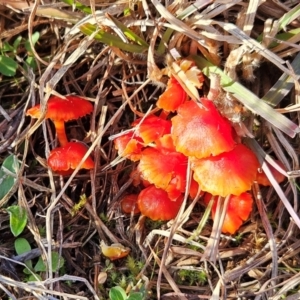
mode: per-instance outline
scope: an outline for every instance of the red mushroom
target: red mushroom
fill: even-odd
[[[121,157],[125,157],[133,161],[137,161],[140,159],[143,146],[143,142],[141,138],[134,135],[134,132],[130,132],[122,135],[118,137],[114,140],[115,149],[117,149],[118,153]]]
[[[224,221],[222,227],[222,233],[228,233],[233,234],[239,229],[243,222],[247,220],[252,210],[253,200],[251,194],[247,193],[243,193],[238,196],[231,195],[229,199],[228,205]],[[214,220],[219,197],[220,196],[215,196],[212,208],[212,219]],[[204,201],[207,205],[212,198],[212,194],[206,193],[204,197]]]
[[[256,182],[257,180],[258,184],[265,186],[272,186],[271,182],[270,181],[266,175],[263,170],[258,170],[257,173]],[[273,175],[277,182],[280,183],[285,180],[285,176],[276,169],[270,164],[268,164],[270,171]],[[284,165],[281,161],[277,160],[275,160],[275,164],[276,163],[284,170],[285,170],[285,166]]]
[[[142,153],[138,167],[138,171],[140,172],[142,178],[153,184],[158,188],[160,188],[168,192],[169,196],[172,200],[176,199],[185,190],[186,180],[187,158],[183,154],[162,149],[147,148],[142,151]]]
[[[166,134],[169,134],[171,131],[171,122],[163,119],[154,115],[149,115],[143,119],[139,119],[135,121],[132,125],[136,128],[135,135],[139,136],[143,140],[145,145],[152,143],[150,142],[154,142],[161,137]]]
[[[180,84],[172,75],[168,81],[167,88],[161,95],[158,100],[156,104],[159,108],[163,109],[168,112],[173,112],[177,110],[179,106],[187,100],[187,94]]]
[[[48,118],[52,120],[55,126],[57,137],[61,146],[67,145],[68,141],[65,131],[65,121],[75,120],[86,115],[91,113],[93,109],[93,105],[88,101],[81,98],[77,96],[70,95],[63,99],[56,96],[52,96],[48,101],[47,106],[47,111],[45,116],[46,120]],[[41,114],[40,104],[29,109],[26,114],[34,118],[40,118]]]
[[[138,199],[138,206],[142,214],[149,218],[153,220],[160,220],[164,221],[169,220],[175,218],[180,208],[183,201],[183,196],[178,197],[174,202],[168,196],[167,192],[161,189],[157,188],[153,185],[151,185],[140,192]]]
[[[130,213],[136,214],[140,213],[140,211],[137,204],[138,195],[136,194],[128,194],[123,197],[120,202],[122,211],[127,214],[132,214]]]
[[[61,175],[68,175],[72,173],[76,168],[79,164],[86,153],[87,149],[85,145],[79,142],[68,142],[65,146],[56,148],[52,150],[48,158],[48,166],[55,172]],[[94,162],[90,156],[84,162],[81,167],[83,169],[94,169]]]
[[[225,197],[231,194],[235,195],[239,195],[244,192],[248,191],[251,187],[256,177],[257,170],[259,166],[259,163],[255,155],[252,151],[242,144],[238,144],[232,151],[226,152],[219,155],[201,159],[192,159],[191,167],[194,172],[194,179],[198,182],[201,189],[214,195],[218,195]]]
[[[204,98],[201,98],[202,105],[193,101],[188,101],[182,104],[178,109],[178,115],[172,118],[172,130],[171,132],[175,146],[177,151],[189,156],[193,156],[199,158],[207,157],[211,155],[215,155],[232,150],[235,144],[232,134],[232,128],[229,122],[223,117],[220,114],[214,105],[212,101]]]

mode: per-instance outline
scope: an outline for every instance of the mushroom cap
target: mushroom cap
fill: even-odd
[[[252,151],[242,144],[238,144],[233,150],[223,153],[219,155],[201,159],[193,158],[191,160],[191,167],[194,172],[194,179],[198,182],[201,189],[214,195],[218,195],[225,197],[232,194],[234,195],[238,195],[250,189],[253,182],[255,180],[259,163],[255,155]]]
[[[110,246],[106,245],[103,240],[102,242],[101,240],[100,247],[103,255],[113,261],[114,260],[119,259],[125,257],[129,254],[130,250],[128,247],[124,247],[122,244],[118,243],[111,244]]]
[[[222,227],[222,233],[228,233],[233,234],[239,229],[243,222],[247,220],[252,210],[253,201],[252,197],[250,193],[243,193],[238,196],[231,195],[229,199],[228,205],[224,221]],[[216,195],[212,208],[212,219],[214,220],[219,197]],[[206,193],[204,197],[204,201],[207,205],[213,195]]]
[[[140,211],[137,204],[138,195],[136,194],[128,194],[123,197],[120,202],[122,211],[127,214],[132,214],[130,213],[136,214],[140,213]]]
[[[232,150],[235,144],[232,134],[232,128],[230,124],[218,111],[214,105],[213,102],[205,98],[201,98],[202,105],[193,101],[188,101],[179,106],[177,115],[171,119],[172,123],[172,130],[171,132],[175,146],[177,151],[189,156],[193,156],[199,158],[207,157],[211,155],[215,155]]]
[[[174,200],[185,190],[186,180],[187,158],[183,154],[176,152],[164,151],[153,148],[147,148],[142,151],[142,153],[138,167],[138,171],[141,173],[141,177],[157,187],[162,189],[168,192],[170,197]]]
[[[272,186],[271,182],[270,181],[263,170],[258,170],[256,180],[258,184],[265,186]],[[268,164],[268,166],[271,172],[278,183],[280,183],[284,181],[285,180],[285,176],[276,169],[270,164]],[[286,169],[285,168],[284,164],[280,161],[278,160],[274,160],[282,169]]]
[[[116,150],[117,148],[118,152],[118,153],[121,157],[125,157],[133,161],[136,161],[140,159],[141,155],[142,148],[144,147],[142,139],[139,137],[135,136],[133,132],[129,132],[118,137],[114,140],[114,145]]]
[[[65,97],[67,99],[63,99],[56,96],[52,96],[47,102],[48,108],[46,113],[45,118],[48,118],[52,120],[64,121],[68,121],[77,119],[91,113],[93,110],[93,105],[88,101],[84,99],[77,96],[70,95]],[[40,104],[27,110],[26,114],[34,118],[39,118],[41,115]]]
[[[79,142],[68,142],[65,146],[56,148],[52,150],[48,158],[48,166],[54,171],[59,174],[63,175],[67,175],[73,172],[73,171],[79,164],[87,151],[87,147],[83,144]],[[81,167],[83,169],[94,169],[94,162],[90,156],[84,162]]]
[[[144,142],[146,146],[147,145],[155,141],[166,134],[168,134],[171,132],[171,128],[172,124],[169,120],[165,120],[161,118],[154,115],[149,115],[151,116],[148,116],[143,119],[141,118],[136,120],[132,125],[138,128],[135,132],[135,134],[141,138]]]
[[[153,220],[160,220],[164,221],[169,220],[175,218],[180,208],[183,201],[183,196],[178,197],[174,202],[168,196],[167,192],[161,189],[157,188],[153,185],[151,185],[140,192],[138,199],[138,206],[142,214],[149,218]]]
[[[177,110],[179,106],[187,100],[187,94],[183,88],[177,80],[176,80],[172,75],[168,81],[168,82],[166,90],[164,91],[158,99],[157,104],[156,102],[157,107],[169,112],[173,112]]]

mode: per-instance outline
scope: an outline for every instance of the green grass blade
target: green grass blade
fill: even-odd
[[[81,11],[86,13],[91,14],[92,12],[91,8],[88,6],[86,6],[81,3],[77,1],[69,0],[63,0],[61,1],[73,7],[75,4],[76,9],[81,10]]]
[[[122,50],[134,53],[141,53],[145,51],[145,47],[144,46],[124,43],[120,38],[116,36],[106,32],[105,31],[100,29],[100,30],[94,25],[87,23],[84,24],[79,27],[81,31],[82,32],[87,35],[92,35],[97,30],[97,34],[93,37],[97,40],[110,46],[116,47]]]
[[[111,15],[109,15],[109,17],[115,24],[124,34],[127,38],[139,45],[145,47],[145,51],[149,46],[148,43],[144,40],[141,38],[131,30],[125,26],[122,22],[119,21]]]
[[[238,82],[234,82],[231,78],[226,75],[223,71],[206,60],[198,56],[192,56],[192,57],[198,66],[208,78],[212,72],[219,75],[221,80],[221,84],[224,90],[233,94],[233,96],[246,106],[248,109],[264,118],[273,125],[291,137],[295,137],[296,134],[300,132],[300,128],[294,123],[283,115],[276,111],[261,99],[254,94]]]

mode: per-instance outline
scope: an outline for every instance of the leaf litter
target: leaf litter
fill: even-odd
[[[20,163],[10,191],[0,202],[0,296],[21,299],[30,296],[40,299],[108,299],[110,288],[120,285],[128,292],[139,289],[143,285],[148,292],[148,299],[283,299],[299,299],[299,268],[300,264],[298,188],[299,164],[298,154],[299,134],[299,39],[300,5],[293,1],[218,1],[198,0],[193,3],[185,1],[120,1],[105,3],[100,1],[63,3],[16,2],[3,0],[1,4],[2,28],[0,35],[3,42],[12,44],[20,35],[29,41],[37,65],[35,69],[24,68],[23,61],[29,53],[21,44],[16,51],[3,53],[18,63],[17,75],[13,77],[2,76],[0,87],[1,100],[0,137],[1,164],[10,155],[15,155]],[[189,199],[187,193],[179,214],[173,221],[161,223],[150,222],[142,217],[124,215],[120,209],[121,195],[136,191],[128,174],[136,167],[124,159],[112,165],[119,158],[111,137],[129,129],[135,119],[147,114],[166,87],[166,70],[176,58],[176,53],[183,57],[192,56],[207,77],[203,91],[207,94],[215,72],[221,76],[221,93],[225,100],[232,96],[246,108],[246,114],[241,116],[240,125],[249,133],[246,144],[256,153],[265,169],[264,161],[270,162],[275,157],[283,162],[288,180],[278,185],[270,173],[271,188],[253,185],[254,207],[250,218],[234,236],[223,235],[220,230],[222,224],[213,223],[201,201]],[[46,158],[57,143],[52,125],[41,117],[36,123],[25,117],[27,109],[39,103],[45,108],[50,95],[66,95],[72,93],[86,98],[94,104],[94,111],[90,118],[67,123],[67,133],[70,139],[84,141],[89,147],[86,157],[92,154],[97,166],[92,172],[80,172],[78,167],[70,177],[59,177],[47,168]],[[16,254],[6,209],[7,205],[18,205],[26,209],[28,221],[24,234],[34,249],[20,259]],[[110,244],[119,243],[130,250],[130,254],[141,266],[136,276],[130,276],[129,261],[124,258],[111,264],[101,254],[100,243]],[[26,282],[22,270],[27,259],[37,259],[41,256],[48,267],[42,274],[42,281]],[[66,260],[62,270],[53,273],[51,260],[53,252],[57,252]],[[38,30],[40,39],[33,45],[32,36]],[[108,276],[104,283],[97,280],[104,271]],[[74,209],[84,194],[87,202]]]

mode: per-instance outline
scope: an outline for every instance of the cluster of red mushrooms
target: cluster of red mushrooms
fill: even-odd
[[[46,112],[44,116],[45,119],[51,119],[53,122],[56,130],[56,134],[60,147],[55,148],[51,151],[47,161],[49,167],[56,173],[62,175],[70,175],[77,167],[81,162],[88,150],[84,143],[78,141],[74,142],[69,142],[65,131],[65,122],[78,119],[92,112],[93,110],[93,105],[88,101],[80,97],[71,95],[65,97],[65,99],[55,96],[53,96],[48,100]],[[34,118],[41,118],[43,114],[40,104],[29,109],[26,114]],[[94,161],[89,155],[80,167],[83,169],[94,169]]]
[[[130,175],[134,185],[143,188],[139,193],[126,195],[121,202],[121,207],[125,213],[140,213],[154,220],[169,220],[175,218],[182,204],[188,180],[187,167],[190,162],[192,174],[189,190],[189,196],[194,199],[201,194],[205,205],[212,201],[212,218],[214,218],[218,202],[229,197],[225,219],[222,228],[222,232],[232,234],[236,232],[252,211],[252,197],[249,191],[254,181],[264,185],[270,184],[265,174],[258,171],[260,166],[255,154],[241,142],[229,120],[222,116],[212,101],[204,97],[200,98],[199,102],[191,100],[184,88],[174,77],[170,76],[166,90],[159,98],[156,104],[159,115],[150,113],[132,123],[132,128],[114,139],[114,143],[119,155],[138,163],[137,167]],[[42,112],[40,104],[26,111],[30,117],[52,119],[60,146],[51,151],[47,161],[49,168],[61,175],[70,175],[81,162],[82,169],[94,169],[94,162],[89,155],[83,163],[82,161],[88,149],[81,141],[69,142],[65,130],[65,122],[77,119],[91,113],[93,109],[92,103],[78,96],[69,95],[64,98],[53,96],[48,100],[46,112]],[[194,81],[198,81],[197,88],[201,87],[204,77],[198,69]],[[273,169],[274,174],[280,183],[285,177]],[[187,62],[188,68],[196,69],[193,63]]]
[[[143,187],[139,193],[126,195],[121,202],[121,207],[125,213],[140,213],[153,220],[169,220],[175,218],[182,204],[187,183],[187,166],[190,161],[192,177],[189,189],[189,197],[194,198],[198,195],[203,195],[203,203],[208,204],[212,198],[212,218],[214,218],[218,202],[229,197],[226,215],[221,232],[234,234],[251,213],[253,201],[252,196],[249,192],[254,181],[265,185],[269,183],[265,174],[258,171],[260,166],[255,154],[241,142],[230,122],[220,113],[212,101],[204,97],[198,102],[191,100],[185,90],[175,78],[171,76],[165,91],[158,99],[157,106],[160,110],[160,115],[150,114],[135,121],[132,125],[132,129],[114,139],[114,143],[119,155],[138,163],[136,168],[131,175],[134,185]],[[203,80],[203,75],[198,73],[198,79],[201,84]],[[285,179],[278,171],[279,181]]]

